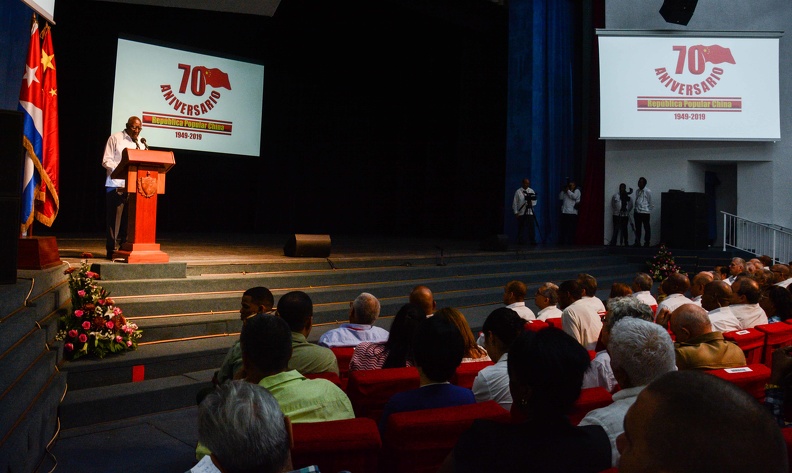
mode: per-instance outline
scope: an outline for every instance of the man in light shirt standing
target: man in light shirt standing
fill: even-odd
[[[639,248],[641,239],[642,225],[644,230],[644,247],[648,247],[651,240],[651,229],[650,222],[651,212],[653,209],[651,189],[646,188],[647,181],[644,177],[640,177],[638,181],[638,189],[636,193],[634,209],[635,233],[635,241],[634,246]]]
[[[535,234],[534,230],[535,222],[534,209],[536,205],[537,199],[535,191],[530,186],[530,180],[526,177],[522,182],[522,186],[515,191],[512,207],[513,211],[518,223],[518,235],[517,233],[518,244],[525,245],[525,236],[527,235],[529,243],[536,246]]]

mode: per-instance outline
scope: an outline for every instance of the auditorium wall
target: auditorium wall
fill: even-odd
[[[603,198],[606,203],[604,240],[609,241],[611,232],[610,198],[617,191],[620,181],[636,188],[638,177],[645,176],[654,195],[655,209],[652,215],[652,245],[660,242],[661,192],[677,189],[693,192],[704,192],[704,172],[708,170],[722,174],[718,208],[752,220],[792,228],[792,214],[789,210],[792,194],[789,177],[792,173],[792,62],[792,4],[787,0],[759,0],[748,2],[737,0],[720,0],[716,2],[699,2],[688,27],[666,23],[658,12],[660,2],[647,3],[630,0],[607,0],[606,5],[606,28],[612,29],[727,31],[786,31],[780,40],[780,89],[781,141],[774,142],[636,141],[609,140],[606,145],[605,194]],[[736,186],[728,172],[736,167]],[[736,203],[729,194],[736,192]],[[721,227],[722,217],[719,213],[718,222]]]

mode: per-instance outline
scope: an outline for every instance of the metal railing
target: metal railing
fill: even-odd
[[[721,211],[723,215],[723,250],[734,248],[754,254],[758,256],[765,255],[772,257],[774,261],[785,263],[792,261],[792,231],[783,227],[756,222]]]

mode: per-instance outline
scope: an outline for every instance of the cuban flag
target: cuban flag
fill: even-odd
[[[43,143],[42,135],[43,127],[43,114],[42,110],[43,96],[41,62],[41,49],[39,35],[38,24],[34,16],[31,28],[31,34],[24,75],[21,86],[18,110],[23,113],[24,126],[23,145],[25,149],[25,156],[22,199],[21,220],[21,234],[26,236],[29,226],[33,223],[36,192],[40,184],[40,177],[36,170],[41,168],[40,159],[42,155]]]

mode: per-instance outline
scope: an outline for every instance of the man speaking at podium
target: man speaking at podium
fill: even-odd
[[[128,119],[125,130],[112,134],[108,139],[103,156],[102,165],[107,171],[106,184],[106,258],[112,260],[113,253],[126,241],[127,233],[127,195],[125,179],[111,179],[111,174],[121,162],[123,150],[129,148],[141,149],[140,142],[147,149],[145,138],[138,138],[142,127],[141,121],[137,116],[133,116]]]

